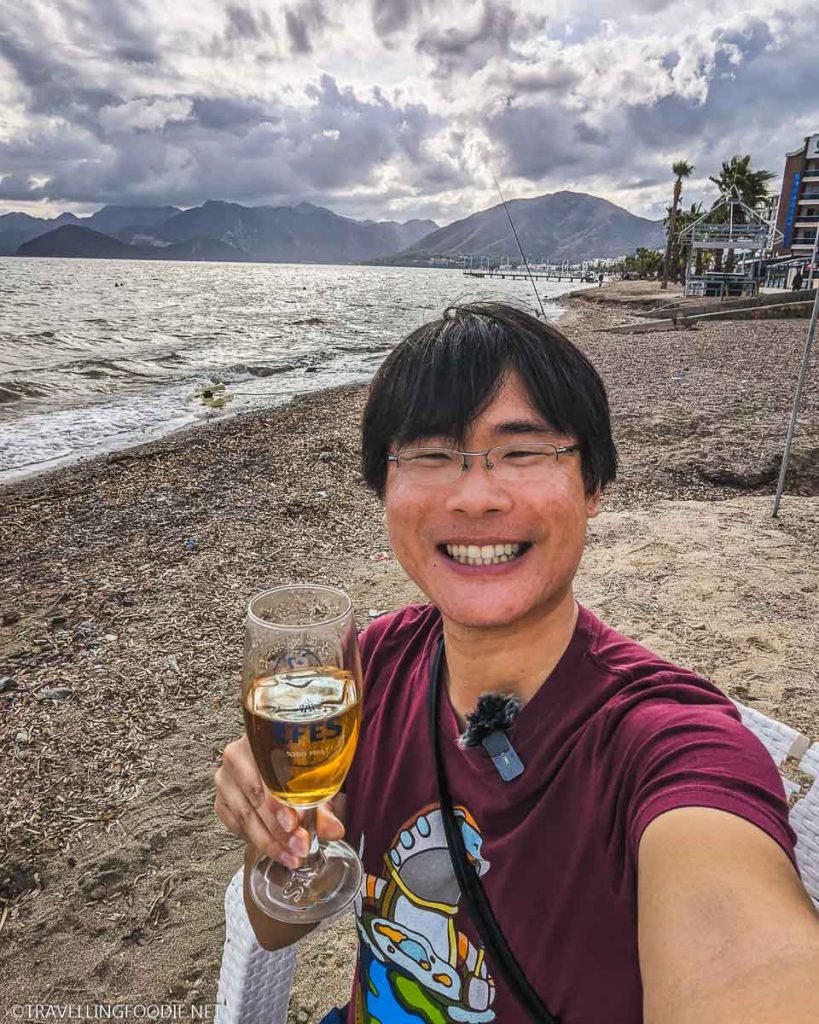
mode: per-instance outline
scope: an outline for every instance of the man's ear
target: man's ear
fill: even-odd
[[[595,518],[599,513],[601,508],[602,494],[602,489],[598,486],[593,493],[586,495],[586,512],[587,518]]]

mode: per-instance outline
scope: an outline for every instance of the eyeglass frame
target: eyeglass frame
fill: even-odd
[[[560,447],[549,442],[517,442],[511,441],[483,451],[466,452],[455,449],[439,446],[400,449],[397,453],[387,453],[386,462],[393,462],[400,466],[400,458],[403,453],[412,451],[425,452],[449,452],[461,456],[462,462],[458,475],[453,477],[451,481],[438,481],[443,483],[450,482],[454,483],[460,478],[461,474],[468,470],[467,458],[474,457],[483,457],[486,470],[491,473],[495,466],[489,462],[489,456],[492,452],[505,448],[513,447],[517,444],[536,446],[544,445],[554,449],[555,461],[559,462],[559,456],[563,454],[573,454],[581,451],[581,445],[577,443]]]

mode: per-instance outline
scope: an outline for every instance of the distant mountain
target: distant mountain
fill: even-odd
[[[369,226],[375,226],[386,232],[388,236],[385,241],[389,243],[381,252],[386,254],[409,247],[422,238],[434,231],[438,230],[438,226],[434,221],[427,219],[413,219],[403,223],[391,221],[383,222],[376,222],[369,220],[360,223]],[[389,247],[390,244],[395,245],[394,249]]]
[[[210,237],[237,247],[253,259],[280,262],[319,262],[342,263],[370,259],[379,255],[393,253],[411,244],[438,226],[430,221],[411,221],[407,223],[359,221],[340,216],[325,208],[306,203],[293,207],[250,207],[219,201],[208,201],[201,206],[183,212],[168,220],[154,231],[156,241],[171,242],[185,241],[192,237]]]
[[[21,247],[39,237],[50,235],[63,226],[72,226],[101,233],[127,246],[116,250],[120,258],[193,259],[345,263],[362,261],[404,250],[438,227],[433,220],[411,220],[405,223],[360,221],[340,216],[329,210],[306,202],[294,207],[247,207],[233,203],[210,201],[184,212],[173,206],[149,207],[107,206],[85,219],[68,213],[49,221],[17,212],[0,217],[0,255],[35,255],[88,256],[87,246],[92,246],[102,254],[106,248],[99,242],[90,243],[88,236],[72,234],[49,238],[43,247],[21,251]],[[69,251],[73,240],[79,247],[77,252]],[[59,252],[46,251],[58,246]]]
[[[62,214],[52,219],[38,218],[22,213],[11,213],[0,217],[0,255],[13,255],[21,244],[65,224],[74,223],[79,223],[79,219],[72,213]]]
[[[230,245],[208,238],[193,238],[180,243],[164,247],[138,246],[122,242],[110,236],[83,226],[65,225],[20,245],[15,255],[26,257],[65,257],[119,259],[239,261],[247,259],[246,255]]]
[[[116,237],[124,230],[131,229],[135,231],[145,227],[151,228],[179,212],[178,208],[172,206],[154,207],[143,207],[105,206],[87,218],[79,218],[71,213],[64,213],[52,219],[34,217],[21,213],[12,213],[0,217],[0,255],[13,255],[21,244],[66,225],[83,226]]]
[[[137,252],[136,247],[128,245],[92,229],[75,225],[64,225],[24,243],[17,249],[16,256],[45,257],[124,258],[133,258],[133,253]]]
[[[151,207],[137,206],[116,206],[110,205],[104,207],[89,217],[81,220],[82,225],[113,236],[117,236],[126,229],[151,228],[162,223],[180,212],[179,208],[172,206]]]
[[[530,261],[582,260],[600,257],[616,257],[632,251],[637,247],[660,248],[665,244],[665,232],[661,221],[652,221],[636,216],[606,200],[582,193],[564,191],[529,199],[509,200],[507,204],[524,252]],[[502,203],[434,231],[387,261],[392,264],[426,264],[434,257],[459,258],[465,254],[477,257],[508,256],[515,260],[520,254]]]

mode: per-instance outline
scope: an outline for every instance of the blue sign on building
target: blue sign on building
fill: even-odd
[[[788,208],[783,241],[783,246],[785,249],[790,248],[793,224],[795,216],[797,201],[801,179],[801,174],[797,171],[793,177],[792,190]]]

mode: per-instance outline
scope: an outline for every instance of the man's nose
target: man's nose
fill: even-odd
[[[468,466],[461,473],[456,482],[450,486],[446,504],[447,510],[472,515],[479,515],[494,511],[507,511],[512,505],[512,498],[508,488],[499,480],[493,471],[487,469],[484,456],[473,456],[468,459]]]

